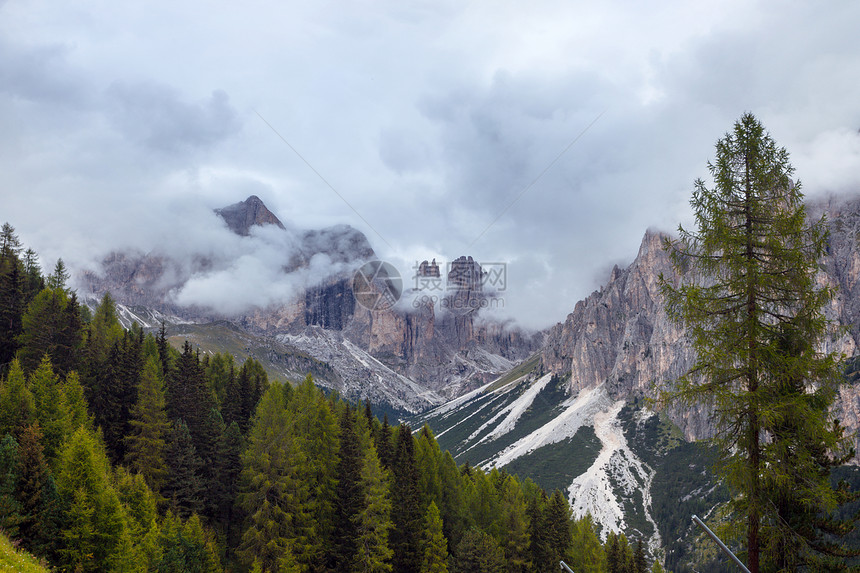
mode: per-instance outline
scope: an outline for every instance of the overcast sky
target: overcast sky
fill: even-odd
[[[396,265],[407,278],[415,261],[471,255],[480,261],[507,264],[506,313],[529,327],[543,327],[563,319],[576,303],[606,281],[611,265],[631,262],[647,227],[670,230],[689,219],[688,202],[695,178],[706,176],[715,143],[746,110],[756,114],[779,144],[787,147],[807,195],[860,192],[860,3],[855,1],[807,2],[690,1],[656,2],[487,1],[231,2],[0,1],[0,219],[10,222],[50,269],[59,255],[75,269],[118,247],[217,251],[226,234],[212,228],[212,210],[256,194],[291,229],[347,224],[364,232],[379,257]]]

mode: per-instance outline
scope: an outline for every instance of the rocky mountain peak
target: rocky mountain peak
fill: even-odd
[[[284,230],[285,228],[280,220],[268,209],[260,198],[255,195],[251,195],[245,200],[214,211],[222,217],[232,231],[240,236],[249,236],[250,228],[256,225],[261,226],[273,224]]]

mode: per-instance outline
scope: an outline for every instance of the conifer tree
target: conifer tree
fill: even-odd
[[[292,425],[286,410],[283,386],[274,383],[262,398],[248,440],[248,447],[243,457],[242,487],[240,503],[247,516],[247,526],[243,534],[239,552],[249,565],[257,559],[263,570],[275,571],[281,558],[288,552],[302,564],[308,564],[308,556],[303,552],[313,541],[316,534],[313,517],[308,508],[310,495],[307,483],[299,477],[306,460],[291,430]]]
[[[423,556],[420,573],[448,573],[447,562],[448,558],[447,543],[442,531],[442,521],[441,516],[435,502],[431,502],[425,516],[425,526],[423,540]]]
[[[238,521],[235,507],[240,486],[240,478],[242,470],[242,456],[246,447],[246,443],[237,423],[233,421],[223,433],[218,442],[213,474],[216,478],[210,489],[209,494],[214,511],[213,516],[214,520],[221,525],[227,538],[230,538],[234,528],[234,523]]]
[[[214,397],[207,383],[205,373],[196,354],[187,340],[181,355],[168,380],[166,402],[166,407],[168,415],[172,420],[183,419],[187,426],[198,454],[213,446],[210,442],[209,428],[211,412],[215,405]]]
[[[500,526],[500,544],[505,554],[506,570],[510,573],[524,573],[531,570],[529,547],[530,543],[526,501],[521,487],[514,477],[507,475],[503,481],[500,493],[501,497],[499,507],[500,515],[499,520]]]
[[[155,358],[149,357],[140,376],[136,403],[132,409],[130,422],[131,432],[126,438],[126,462],[132,470],[141,474],[150,488],[158,493],[168,473],[165,461],[166,440],[171,427],[166,415],[163,383],[160,371],[160,362]]]
[[[44,456],[41,441],[42,435],[37,422],[28,426],[19,434],[18,465],[19,472],[17,488],[17,497],[20,503],[22,519],[20,525],[21,538],[26,548],[34,554],[44,556],[50,552],[49,547],[56,535],[55,508],[51,506],[53,501],[46,493],[50,472]]]
[[[35,400],[27,386],[25,376],[19,361],[15,359],[12,363],[5,379],[0,384],[0,435],[4,436],[8,434],[17,435],[19,431],[32,422],[35,418]]]
[[[568,563],[571,568],[580,573],[601,573],[606,571],[606,556],[603,545],[597,535],[594,522],[590,514],[587,514],[573,523],[572,534],[572,547],[570,553],[570,559]]]
[[[0,442],[0,527],[10,538],[15,539],[19,534],[19,526],[22,521],[22,508],[17,495],[17,487],[19,476],[19,451],[18,442],[8,433]]]
[[[686,327],[698,357],[690,374],[680,379],[665,398],[687,404],[707,403],[712,407],[721,454],[720,471],[735,494],[730,507],[740,517],[747,550],[747,566],[754,573],[786,551],[803,552],[812,549],[807,541],[791,547],[770,540],[797,536],[801,530],[779,519],[769,498],[783,488],[798,488],[800,496],[817,500],[819,509],[832,512],[838,500],[827,478],[808,451],[812,442],[838,455],[847,449],[841,435],[834,430],[829,412],[839,381],[836,356],[818,350],[829,329],[822,307],[833,295],[833,289],[816,285],[817,264],[827,245],[824,219],[808,223],[799,183],[793,180],[787,150],[778,147],[753,114],[745,114],[716,146],[716,161],[708,166],[716,186],[711,189],[698,179],[691,202],[698,230],[691,233],[680,227],[680,240],[666,244],[677,272],[682,275],[679,284],[663,278],[662,283],[670,314]],[[799,419],[791,437],[773,441],[775,427],[788,418]],[[780,457],[787,446],[800,452],[789,468]],[[804,343],[795,349],[785,343],[786,337]],[[823,408],[809,408],[809,401],[823,404]]]
[[[389,545],[389,534],[393,524],[391,520],[391,500],[389,496],[388,485],[389,477],[381,465],[375,449],[371,443],[364,453],[361,477],[362,482],[361,486],[364,496],[363,510],[353,517],[356,531],[356,551],[352,570],[362,573],[389,573],[392,569],[391,559],[394,553]]]
[[[111,481],[110,465],[103,445],[86,428],[79,428],[66,442],[60,456],[57,477],[57,489],[66,509],[60,533],[62,544],[60,564],[68,569],[94,572],[111,570],[123,560],[127,546],[124,542],[128,535],[126,517],[118,495]]]
[[[410,427],[402,423],[397,430],[397,440],[391,467],[392,479],[391,495],[392,503],[392,519],[394,527],[391,533],[391,547],[394,552],[393,568],[399,573],[417,573],[421,563],[420,542],[420,535],[423,528],[423,514],[420,505],[419,478],[415,462],[414,443]]]
[[[29,377],[29,387],[34,399],[36,417],[43,435],[44,455],[50,460],[54,460],[58,453],[63,442],[68,435],[68,431],[59,381],[53,371],[50,359],[45,354],[39,366]]]
[[[162,493],[170,502],[170,507],[179,517],[186,517],[194,513],[199,513],[203,507],[202,495],[204,489],[200,474],[202,462],[197,453],[187,426],[182,420],[178,420],[174,422],[165,455],[165,460],[168,470],[168,476],[162,488]]]
[[[299,469],[298,477],[307,483],[310,493],[307,508],[312,514],[316,525],[315,537],[307,539],[308,545],[293,547],[293,554],[300,563],[315,567],[322,566],[332,537],[336,491],[336,474],[338,465],[339,429],[337,421],[326,398],[314,385],[312,377],[308,375],[295,389],[287,408],[296,445],[306,461]]]
[[[457,548],[454,561],[456,572],[485,573],[503,573],[505,569],[504,556],[503,552],[494,538],[481,530],[473,527],[463,537]],[[554,565],[558,565],[558,561]]]
[[[82,335],[79,313],[76,298],[71,299],[63,289],[51,289],[45,288],[31,301],[22,317],[21,333],[16,340],[20,347],[18,354],[22,367],[26,372],[30,372],[36,368],[46,353],[50,357],[58,372],[63,375],[75,368]]]
[[[334,554],[333,563],[338,570],[347,570],[354,559],[356,551],[357,525],[356,516],[360,514],[364,508],[364,492],[362,488],[362,473],[364,456],[357,431],[354,411],[348,406],[342,410],[340,421],[340,446],[338,466],[333,541]]]

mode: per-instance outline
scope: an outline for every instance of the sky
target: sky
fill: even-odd
[[[188,300],[194,292],[215,306],[223,296],[273,303],[296,295],[293,286],[279,288],[271,268],[295,240],[256,236],[239,243],[217,220],[211,211],[257,194],[297,237],[301,230],[348,224],[365,234],[379,258],[399,268],[408,287],[416,262],[434,258],[443,263],[465,254],[507,273],[500,317],[535,329],[563,320],[577,302],[606,282],[612,266],[630,264],[647,228],[670,231],[690,222],[689,201],[695,178],[707,178],[715,144],[746,111],[755,114],[779,145],[786,146],[807,197],[860,193],[860,44],[857,40],[860,2],[837,0],[823,4],[799,1],[527,2],[439,0],[428,1],[144,2],[0,0],[0,219],[12,224],[49,270],[59,256],[73,269],[90,268],[109,251],[123,249],[234,257],[214,274],[196,277],[195,289],[178,293]]]

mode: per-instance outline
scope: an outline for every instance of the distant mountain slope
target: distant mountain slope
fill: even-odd
[[[115,252],[105,258],[99,272],[86,272],[78,279],[79,294],[92,304],[108,291],[120,305],[120,313],[152,329],[162,320],[174,325],[194,323],[200,333],[206,324],[229,323],[256,341],[254,346],[281,345],[330,365],[333,374],[319,379],[320,384],[336,390],[349,399],[378,401],[397,411],[418,412],[499,376],[538,349],[543,341],[543,333],[533,333],[480,316],[485,272],[470,256],[454,259],[446,276],[435,262],[422,264],[421,273],[447,287],[435,300],[407,290],[408,304],[370,310],[357,303],[352,287],[356,269],[377,257],[364,234],[346,225],[302,231],[284,225],[256,196],[216,211],[234,233],[228,254],[212,244],[204,254],[174,259],[165,245],[156,246],[149,252]],[[194,298],[195,291],[241,290],[258,289],[263,301],[235,312]],[[253,269],[266,268],[247,279],[235,271],[242,263]],[[233,307],[230,296],[217,294],[213,297]],[[221,331],[215,326],[212,337],[218,339]],[[267,284],[259,284],[259,275],[265,276]],[[258,250],[265,253],[265,258],[256,258]],[[382,289],[382,283],[370,286]]]

